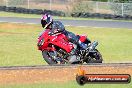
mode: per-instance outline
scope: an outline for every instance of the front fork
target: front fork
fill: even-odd
[[[53,58],[53,60],[62,62],[63,61],[61,57],[60,59],[57,55],[57,52],[54,46],[55,45],[52,45],[53,51],[48,54]]]
[[[93,41],[95,42],[91,43],[85,51],[84,59],[85,58],[90,54],[88,53],[95,53],[96,52],[95,49],[98,44],[98,42],[97,41]]]

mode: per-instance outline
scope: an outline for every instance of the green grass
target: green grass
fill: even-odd
[[[0,23],[0,66],[12,66],[36,65],[40,65],[47,64],[43,61],[42,57],[41,52],[37,50],[37,45],[36,47],[38,34],[42,31],[41,25],[21,24],[5,23]],[[132,62],[132,45],[131,47],[132,41],[132,29],[120,29],[102,28],[82,27],[66,27],[68,30],[73,32],[77,34],[86,34],[92,41],[97,40],[98,40],[99,44],[99,46],[97,47],[102,54],[104,59],[104,63],[107,62],[111,62],[109,63],[116,62]],[[71,82],[61,83],[48,83],[20,84],[9,84],[3,85],[5,84],[0,85],[0,88],[132,88],[132,83],[128,84],[87,84],[83,86],[78,85],[75,81],[69,81]]]
[[[17,17],[30,18],[41,18],[41,15],[33,14],[24,14],[20,13],[22,14],[18,13],[6,12],[0,12],[0,17]],[[63,17],[53,16],[54,19],[66,19],[79,20],[93,20],[93,18],[81,18],[67,17]]]
[[[75,81],[70,81],[72,82],[62,83],[45,83],[31,84],[21,84],[7,85],[3,86],[5,85],[0,86],[0,88],[132,88],[132,84],[131,86],[132,83],[128,84],[86,84],[82,86],[78,85]]]
[[[0,17],[17,17],[30,18],[41,18],[41,15],[31,14],[26,14],[18,13],[6,12],[0,11]],[[94,18],[86,18],[72,17],[63,17],[53,16],[54,19],[60,19],[73,20],[94,20],[107,21],[120,21],[127,22],[131,22],[131,20],[116,20],[108,19]]]
[[[42,30],[41,25],[35,25],[19,24],[1,23],[0,24],[0,66],[15,66],[34,65],[41,65],[46,64],[43,60],[42,58],[41,51],[37,50],[37,39],[38,35]],[[101,28],[83,27],[66,27],[68,30],[73,32],[77,34],[87,34],[91,41],[98,40],[99,44],[97,48],[101,53],[103,55],[104,63],[114,63],[132,62],[132,45],[131,47],[132,41],[132,30],[130,29],[119,29],[105,28]]]
[[[6,12],[1,11],[0,13],[0,17],[18,17],[31,18],[41,18],[41,15],[31,14],[22,14],[18,13]]]
[[[94,41],[92,40],[96,40],[100,43],[99,44],[98,48],[101,53],[102,53],[104,60],[105,63],[114,63],[123,62],[121,63],[126,62],[132,62],[132,45],[131,47],[132,39],[132,30],[130,29],[120,29],[104,28],[78,28],[75,27],[71,28],[71,31],[75,32],[73,33],[87,34],[87,35],[90,39],[90,40]]]
[[[41,18],[41,15],[33,14],[24,14],[20,13],[22,14],[18,13],[6,12],[2,12],[2,10],[0,13],[0,17],[17,17],[30,18]],[[80,18],[66,17],[61,17],[55,16],[52,18],[57,19],[72,19],[85,20],[85,18]]]
[[[0,38],[0,66],[9,66],[14,65],[12,66],[23,65],[30,65],[45,64],[45,63],[42,58],[41,53],[41,52],[37,50],[37,38],[40,31],[41,31],[38,25],[34,25],[33,27],[29,26],[27,26],[20,24],[20,28],[18,24],[17,27],[13,27],[11,30],[11,26],[7,27],[7,29],[4,29],[0,28],[0,35],[1,33]],[[22,26],[26,26],[24,27],[22,29]],[[3,25],[7,25],[5,24],[0,24]],[[33,28],[34,27],[36,28]]]

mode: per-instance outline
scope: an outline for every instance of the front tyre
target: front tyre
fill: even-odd
[[[54,60],[53,60],[51,56],[50,56],[48,51],[44,50],[43,52],[42,50],[42,55],[45,61],[50,65],[56,64],[58,63]]]
[[[101,53],[96,49],[95,48],[94,52],[90,52],[88,61],[86,62],[89,63],[102,63],[103,59]]]

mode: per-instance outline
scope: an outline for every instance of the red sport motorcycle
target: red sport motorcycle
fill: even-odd
[[[50,29],[48,29],[44,30],[44,31],[40,33],[38,40],[37,47],[38,45],[38,50],[41,50],[42,52],[43,57],[46,62],[50,65],[55,64],[75,64],[92,63],[102,63],[102,56],[98,50],[97,51],[96,47],[98,44],[99,43],[95,41],[92,43],[88,42],[87,36],[81,35],[77,35],[77,36],[80,40],[81,42],[85,43],[88,47],[88,48],[84,50],[85,49],[83,49],[78,45],[72,43],[68,41],[67,37],[62,33],[58,33],[51,35],[49,35],[49,33]]]

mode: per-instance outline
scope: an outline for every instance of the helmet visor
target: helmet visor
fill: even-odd
[[[44,28],[47,23],[45,20],[41,20],[42,27]]]

